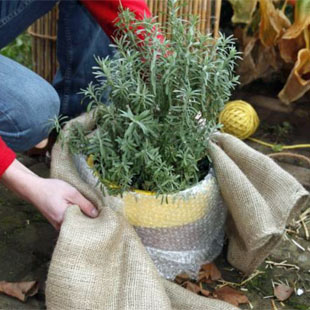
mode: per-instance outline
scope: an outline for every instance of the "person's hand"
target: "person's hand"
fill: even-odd
[[[56,229],[59,229],[63,221],[65,212],[69,206],[74,204],[78,205],[85,214],[91,217],[96,217],[98,213],[97,209],[73,187],[67,183],[63,181],[55,179],[45,179],[36,175],[31,171],[16,160],[8,167],[2,177],[2,181],[5,185],[38,208],[38,209]]]
[[[37,194],[32,197],[31,201],[38,209],[56,229],[59,229],[63,221],[65,212],[69,205],[78,205],[83,212],[90,217],[96,217],[98,213],[97,209],[83,196],[73,187],[67,183],[63,181],[55,179],[47,179],[39,178],[37,181],[38,185],[38,189]]]

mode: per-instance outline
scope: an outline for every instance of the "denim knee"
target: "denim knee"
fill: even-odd
[[[51,85],[36,74],[15,62],[0,55],[0,134],[4,141],[15,151],[24,151],[29,149],[47,137],[50,130],[53,125],[53,119],[58,116],[60,107],[60,102],[58,94]]]

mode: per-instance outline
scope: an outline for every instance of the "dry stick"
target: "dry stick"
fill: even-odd
[[[198,4],[198,11],[199,21],[198,28],[199,32],[203,33],[202,32],[202,29],[201,29],[204,16],[203,15],[202,8],[203,0],[200,0]]]
[[[202,0],[201,9],[201,17],[202,15],[201,22],[201,33],[205,34],[206,32],[206,27],[207,11],[207,4],[208,0]]]
[[[187,3],[188,11],[187,18],[185,19],[189,20],[190,16],[191,14],[192,16],[193,2],[194,1],[191,1]]]
[[[291,268],[293,268],[297,270],[300,270],[300,267],[296,265],[292,264],[286,263],[286,261],[281,262],[279,263],[268,260],[266,260],[265,263],[271,265],[278,267]]]
[[[216,0],[215,5],[215,18],[214,33],[214,37],[216,40],[219,36],[219,30],[220,18],[221,12],[222,0]]]
[[[160,16],[159,21],[161,26],[163,26],[164,15],[165,13],[163,10],[163,4],[164,0],[158,0],[159,2],[159,18]]]
[[[192,11],[192,15],[197,16],[195,17],[200,17],[199,6],[199,2],[202,0],[195,0],[194,4],[193,2]],[[200,23],[197,23],[196,26],[196,30],[199,31],[199,29]]]
[[[306,240],[309,240],[309,232],[307,227],[303,219],[302,218],[301,222],[305,232]]]
[[[255,271],[255,272],[251,274],[248,278],[242,281],[241,283],[231,282],[223,280],[218,280],[223,284],[219,285],[220,288],[229,285],[235,287],[241,287],[243,286],[257,276],[261,274],[264,274],[265,272],[258,270]]]
[[[152,4],[154,17],[155,16],[157,15],[156,9],[157,5],[156,7],[157,0],[153,0],[152,2],[154,2]]]
[[[156,0],[157,4],[157,14],[156,14],[158,18],[157,21],[161,24],[160,8],[161,1],[162,0]]]
[[[190,12],[191,12],[191,3],[190,3],[186,1],[185,0],[183,4],[185,9],[185,10],[184,14],[185,12],[185,20],[188,20]]]
[[[212,10],[212,0],[207,0],[207,7],[206,24],[206,31],[207,33],[211,33],[211,26]]]
[[[198,16],[199,14],[199,2],[200,4],[201,0],[195,0],[193,6],[194,6],[193,13],[194,15]]]
[[[163,24],[162,24],[165,28],[166,26],[167,20],[168,18],[168,14],[171,12],[168,12],[168,2],[167,0],[163,0]]]
[[[160,1],[158,0],[156,0],[156,15],[158,18],[158,22],[160,17],[159,15]]]
[[[278,308],[277,308],[274,300],[272,298],[271,300],[272,310],[278,310]]]
[[[153,14],[151,4],[152,6],[152,2],[148,0],[146,0],[146,3],[151,13]]]
[[[180,1],[180,5],[179,16],[180,17],[183,19],[185,19],[185,15],[186,7],[184,5],[183,1]]]
[[[284,153],[272,153],[267,155],[272,158],[283,157],[293,158],[299,160],[305,161],[309,166],[310,168],[310,159],[307,157],[303,155],[294,153],[286,152],[282,152]]]
[[[146,0],[146,3],[148,7],[152,14],[151,3],[149,0]]]

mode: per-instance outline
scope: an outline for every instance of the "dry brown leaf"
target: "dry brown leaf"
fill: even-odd
[[[298,51],[306,46],[306,40],[305,42],[307,28],[309,27],[310,23],[310,0],[304,0],[302,1],[298,1],[295,7],[294,19],[294,23],[289,27],[283,35],[281,40],[279,43],[280,54],[283,60],[289,63],[294,63],[296,60]]]
[[[288,299],[291,295],[293,293],[294,289],[286,285],[280,284],[274,288],[274,294],[277,298],[280,301],[284,301]]]
[[[287,28],[287,30],[283,36],[283,39],[294,39],[301,35],[301,34],[310,24],[310,0],[305,0],[301,1],[298,1],[296,7],[295,5],[294,22],[288,30]]]
[[[299,36],[293,39],[283,39],[283,38],[279,41],[278,45],[281,58],[287,63],[295,63],[297,59],[298,52],[303,48],[304,48],[306,43],[305,42],[304,35],[299,35]]]
[[[218,269],[214,263],[211,263],[203,265],[199,274],[199,278],[202,280],[209,280],[216,281],[222,278],[221,272]]]
[[[262,44],[266,47],[270,47],[276,45],[278,41],[284,33],[291,25],[289,20],[281,10],[275,8],[274,4],[269,0],[260,0],[260,9],[261,19],[259,32],[259,36]]]
[[[38,291],[38,284],[36,281],[24,282],[11,283],[11,282],[0,281],[0,292],[18,299],[21,301],[26,301],[27,297],[34,296]]]
[[[238,306],[241,304],[245,304],[249,303],[249,301],[247,297],[241,292],[228,286],[224,286],[224,287],[218,289],[213,292],[213,297],[227,302],[233,305]]]
[[[246,85],[257,79],[262,78],[268,77],[274,72],[279,72],[282,66],[283,62],[278,57],[276,52],[275,47],[264,47],[260,41],[257,37],[248,37],[239,30],[238,34],[242,39],[243,49],[242,47],[243,59],[238,65],[238,74],[240,75],[240,79],[241,85]]]
[[[175,281],[177,284],[181,284],[185,282],[186,281],[190,280],[189,276],[185,273],[181,273],[183,274],[178,274],[180,275],[176,276]]]
[[[201,290],[200,286],[196,284],[191,282],[187,282],[185,286],[185,288],[191,291],[196,294],[198,294]]]
[[[299,51],[297,61],[289,76],[286,83],[284,87],[281,91],[278,96],[283,103],[288,104],[302,97],[306,92],[310,90],[310,49],[303,49]]]
[[[200,291],[203,296],[209,297],[211,294],[212,293],[208,290],[201,288],[201,290]]]

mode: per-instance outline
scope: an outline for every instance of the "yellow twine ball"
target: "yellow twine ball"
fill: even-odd
[[[254,134],[257,129],[259,125],[259,119],[257,114],[254,108],[248,103],[244,101],[240,100],[236,100],[230,102],[226,104],[224,108],[221,112],[219,117],[219,121],[223,126],[221,129],[223,132],[231,134],[237,137],[242,140],[247,138]]]

